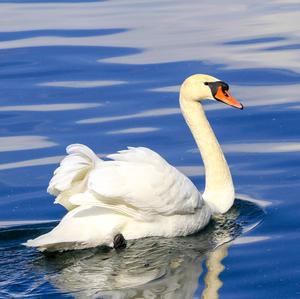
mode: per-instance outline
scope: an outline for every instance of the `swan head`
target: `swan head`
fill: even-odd
[[[210,100],[219,101],[239,109],[243,109],[243,105],[237,101],[234,97],[230,95],[229,90],[229,85],[226,83],[212,76],[208,75],[201,74],[197,74],[189,77],[184,81],[181,87],[180,92],[181,97],[189,101],[194,101],[199,102],[203,100]]]

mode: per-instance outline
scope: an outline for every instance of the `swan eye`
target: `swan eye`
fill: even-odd
[[[221,81],[217,81],[215,82],[204,82],[204,84],[208,86],[210,89],[213,96],[214,97],[218,90],[218,88],[220,85]]]

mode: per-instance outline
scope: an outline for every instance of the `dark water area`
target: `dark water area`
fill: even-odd
[[[0,1],[0,264],[0,298],[219,298],[296,298],[300,296],[300,270],[298,263],[300,256],[299,167],[300,147],[298,123],[300,114],[299,5],[297,1],[193,1],[14,1]],[[219,103],[206,103],[205,111],[221,144],[232,172],[238,200],[233,208],[224,218],[216,219],[202,232],[186,238],[164,239],[151,238],[132,242],[124,252],[108,251],[102,248],[47,256],[22,246],[22,242],[51,229],[66,212],[62,207],[53,204],[54,198],[46,193],[47,185],[55,168],[65,154],[65,147],[72,143],[84,143],[102,156],[130,146],[146,146],[156,151],[187,175],[202,191],[204,179],[202,163],[191,135],[180,113],[178,101],[179,86],[186,77],[195,73],[207,73],[229,83],[231,91],[246,107],[242,112]]]
[[[223,259],[227,256],[229,247],[234,246],[234,243],[227,243],[258,225],[264,218],[264,212],[255,204],[237,199],[232,209],[225,215],[212,220],[204,230],[198,233],[187,237],[169,238],[161,238],[155,237],[129,241],[126,250],[112,250],[102,247],[93,249],[41,254],[32,249],[28,249],[19,244],[28,239],[44,233],[58,223],[44,223],[5,228],[0,231],[1,261],[2,275],[7,278],[2,284],[1,296],[5,296],[34,298],[39,296],[64,298],[68,293],[71,297],[80,298],[154,298],[159,297],[186,298],[207,293],[216,297],[221,286],[218,277],[223,271]]]

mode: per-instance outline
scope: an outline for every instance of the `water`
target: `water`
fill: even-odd
[[[0,171],[0,253],[1,259],[0,298],[87,298],[216,298],[217,294],[222,298],[297,298],[300,292],[298,259],[300,249],[299,234],[299,144],[298,123],[300,109],[299,92],[300,73],[298,20],[300,6],[297,1],[189,1],[81,1],[1,0],[0,5]],[[185,77],[194,73],[205,73],[213,75],[229,83],[233,94],[244,104],[245,110],[239,111],[218,103],[206,104],[208,117],[222,145],[233,174],[238,200],[228,215],[214,221],[202,232],[186,238],[164,239],[153,238],[132,242],[124,252],[117,252],[98,249],[47,256],[19,245],[26,240],[49,230],[65,213],[63,208],[53,204],[53,198],[46,194],[45,189],[53,171],[64,154],[66,145],[76,142],[87,144],[99,154],[107,154],[128,146],[146,146],[155,150],[189,176],[199,188],[203,190],[203,168],[192,138],[178,110],[178,87]]]

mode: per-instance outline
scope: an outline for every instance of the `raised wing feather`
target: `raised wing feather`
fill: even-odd
[[[90,172],[88,183],[88,190],[96,195],[99,201],[112,206],[121,205],[125,205],[138,213],[148,215],[154,215],[158,214],[165,215],[194,213],[195,209],[199,208],[204,204],[201,196],[194,184],[184,175],[165,161],[162,157],[150,149],[140,147],[138,148],[133,148],[108,156],[112,161],[106,161]]]

